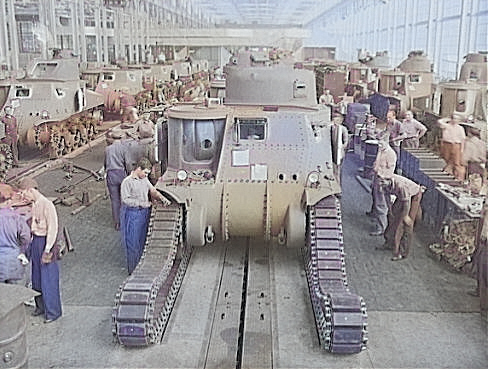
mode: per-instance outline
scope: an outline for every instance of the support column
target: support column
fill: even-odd
[[[17,30],[17,25],[15,17],[15,13],[14,2],[13,0],[8,0],[8,20],[10,28],[10,48],[8,51],[10,54],[10,59],[12,70],[20,69],[19,62],[19,46]]]
[[[78,36],[79,38],[79,45],[81,56],[81,60],[85,62],[87,62],[87,45],[86,41],[85,20],[85,11],[84,2],[82,1],[80,2],[79,3],[79,25],[80,27]]]
[[[103,52],[102,47],[102,41],[101,41],[103,30],[103,26],[101,23],[101,12],[100,7],[96,7],[95,12],[95,19],[96,41],[96,50],[97,56],[96,60],[99,64],[102,60],[102,56]]]
[[[102,26],[106,31],[104,37],[103,35],[102,43],[102,47],[103,51],[102,56],[102,62],[106,64],[107,64],[109,60],[108,39],[108,35],[109,33],[107,27],[107,12],[105,7],[102,7],[101,14],[101,20]]]
[[[6,12],[6,7],[1,5],[0,10],[0,24],[1,30],[0,35],[1,33],[0,42],[0,64],[4,64],[7,65],[8,69],[11,69],[11,61],[8,56],[9,54],[8,46],[9,46],[7,27],[8,20]],[[4,0],[7,2],[11,2],[14,0]]]
[[[460,73],[460,69],[462,65],[464,56],[467,54],[468,48],[468,42],[470,34],[469,31],[469,18],[467,14],[470,7],[469,3],[472,1],[468,0],[463,0],[462,3],[461,8],[460,23],[459,30],[458,47],[457,51],[456,72],[456,78]]]

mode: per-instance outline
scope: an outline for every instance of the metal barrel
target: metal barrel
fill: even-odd
[[[27,324],[25,310],[23,303],[20,303],[6,314],[0,319],[0,369],[9,368],[23,368],[27,367],[27,354],[26,329]]]

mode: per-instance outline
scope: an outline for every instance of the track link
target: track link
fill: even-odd
[[[143,255],[135,270],[123,283],[116,294],[112,316],[112,332],[116,340],[121,344],[128,346],[143,346],[160,342],[168,321],[191,255],[191,247],[184,246],[183,238],[184,232],[184,215],[183,207],[175,204],[167,207],[153,207],[150,218],[146,242]]]
[[[323,199],[315,205],[307,207],[307,215],[306,248],[304,253],[305,265],[311,299],[318,333],[321,346],[330,352],[346,354],[357,353],[366,348],[367,338],[367,314],[365,304],[361,297],[349,291],[346,274],[340,204],[338,199],[333,195]]]

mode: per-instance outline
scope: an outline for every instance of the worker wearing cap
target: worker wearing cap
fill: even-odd
[[[457,179],[461,181],[465,179],[465,169],[462,163],[462,155],[464,148],[464,143],[466,136],[464,128],[460,124],[460,117],[456,114],[452,114],[450,118],[443,118],[438,120],[438,124],[442,130],[441,157],[445,160],[446,164],[443,170],[454,175]]]
[[[20,182],[18,187],[21,191],[23,197],[27,200],[32,202],[32,217],[31,226],[32,240],[30,246],[32,269],[32,289],[41,293],[41,295],[35,297],[36,307],[33,316],[44,315],[44,323],[49,323],[56,320],[62,315],[62,311],[59,282],[59,267],[56,254],[54,250],[58,229],[58,218],[54,204],[39,192],[37,181],[28,177],[24,177]]]
[[[10,146],[12,152],[13,160],[13,166],[16,167],[19,165],[18,162],[19,158],[18,151],[18,132],[17,121],[13,114],[15,109],[11,106],[6,106],[4,109],[5,114],[2,118],[2,121],[5,125],[5,138],[2,139],[2,142]]]
[[[126,161],[128,146],[123,143],[122,140],[125,136],[125,132],[121,130],[112,130],[110,136],[113,140],[112,144],[108,145],[105,149],[104,167],[106,172],[106,182],[111,202],[112,215],[115,230],[119,230],[120,226],[121,193],[121,183],[128,174],[127,169]]]

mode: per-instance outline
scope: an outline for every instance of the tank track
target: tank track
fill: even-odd
[[[150,218],[144,251],[140,261],[134,271],[123,283],[116,294],[112,314],[112,332],[116,341],[127,346],[144,346],[160,342],[173,307],[191,255],[191,247],[184,246],[183,238],[184,232],[184,212],[182,206],[176,204],[166,207],[153,207]]]
[[[349,291],[346,275],[340,202],[334,195],[323,199],[314,206],[308,206],[306,225],[306,248],[304,252],[305,265],[310,295],[314,312],[315,320],[321,347],[333,353],[348,354],[357,353],[366,348],[367,339],[367,315],[365,303],[361,297]]]

